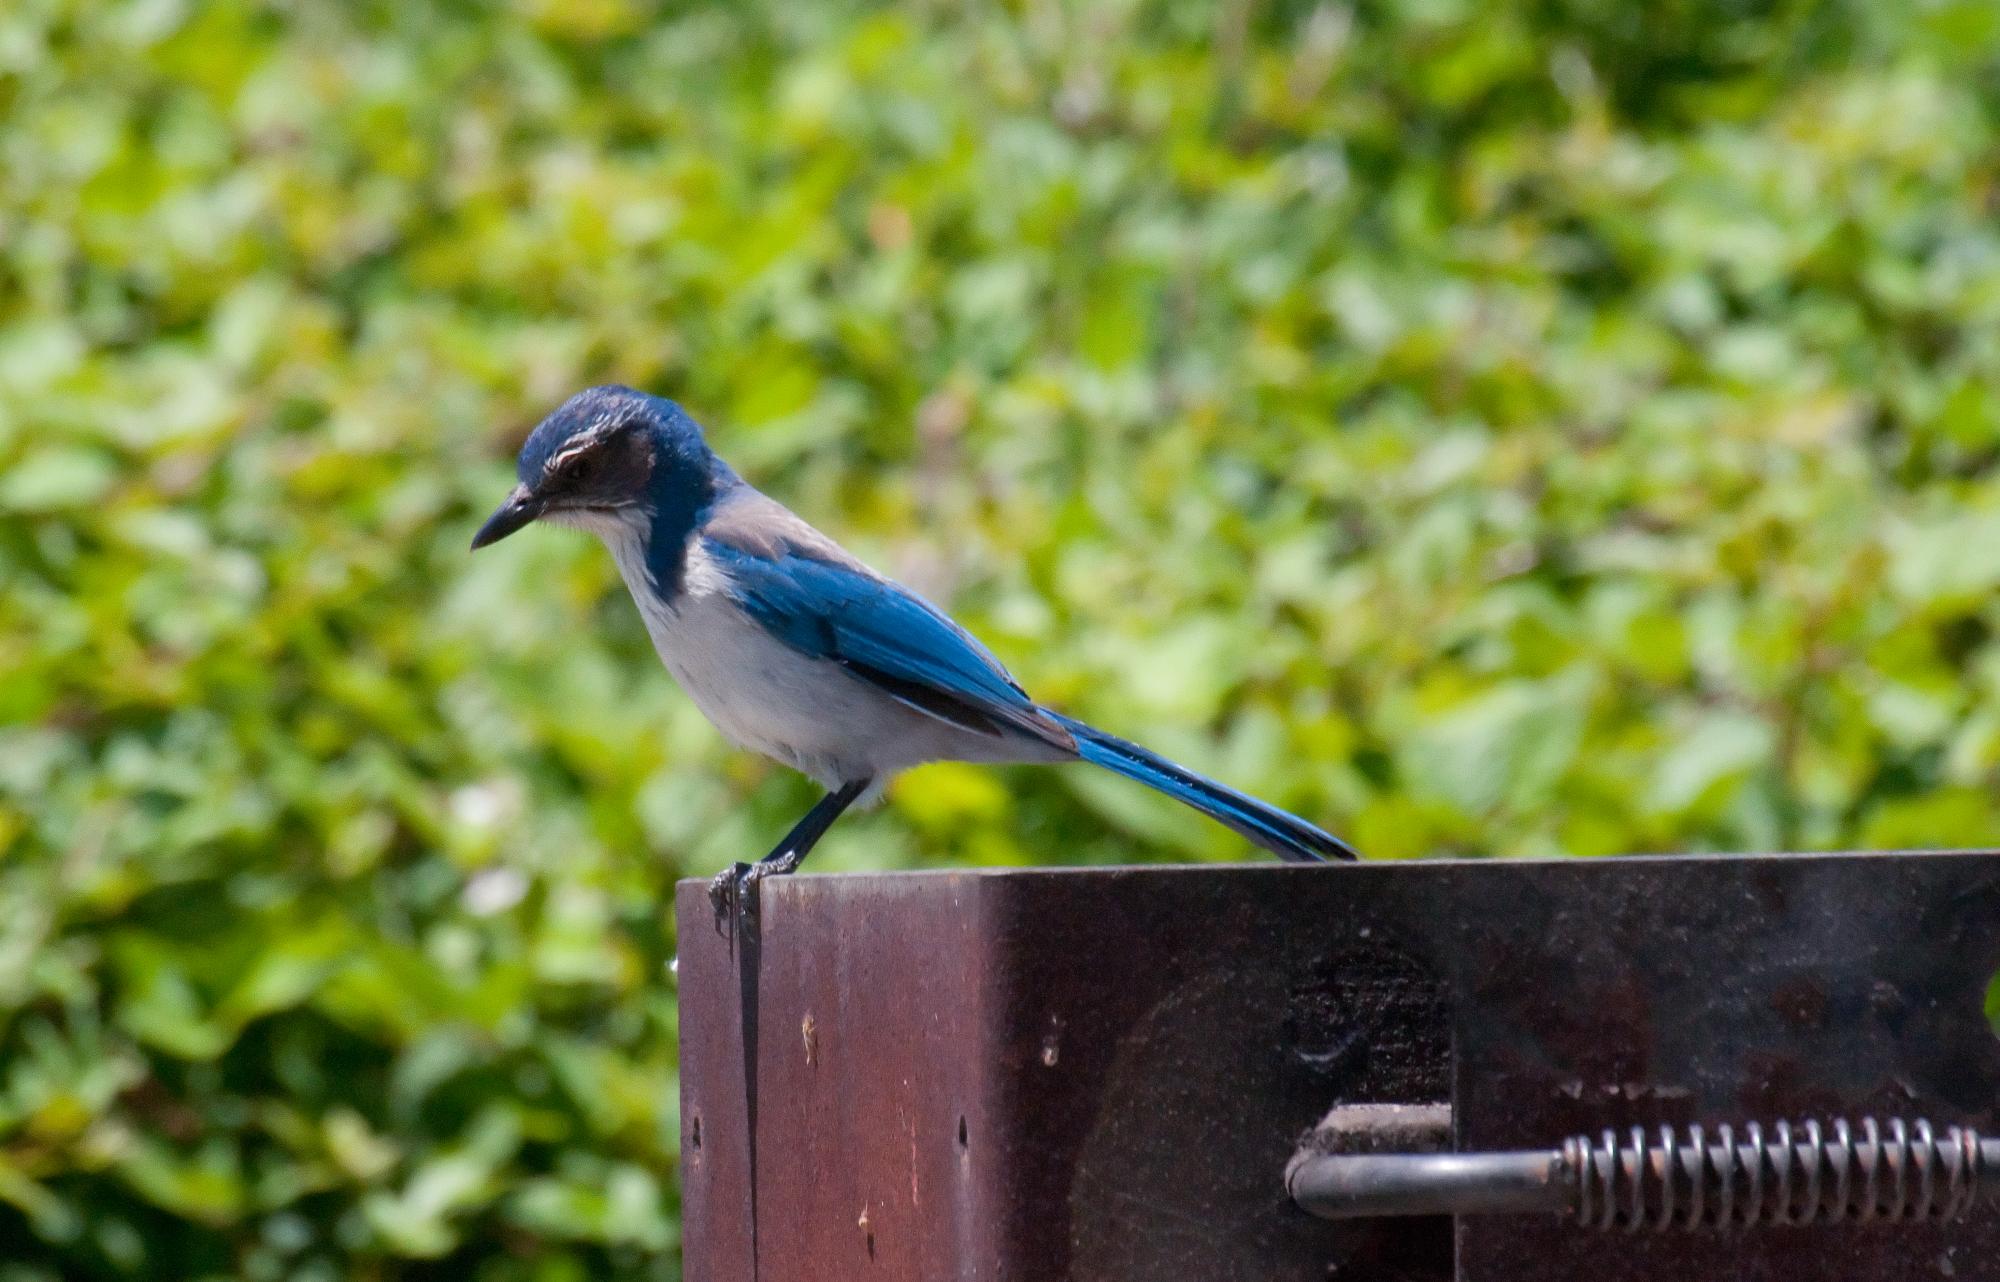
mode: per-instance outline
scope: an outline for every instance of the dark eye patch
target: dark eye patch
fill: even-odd
[[[614,506],[630,500],[645,481],[651,470],[651,458],[641,420],[628,419],[592,428],[588,435],[571,441],[567,451],[553,456],[547,466],[544,483],[550,492],[569,496],[569,501]]]

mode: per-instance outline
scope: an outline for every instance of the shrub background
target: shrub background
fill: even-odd
[[[1367,0],[1361,3],[674,4],[11,0],[0,29],[0,1278],[673,1278],[677,1271],[672,882],[762,851],[812,798],[804,782],[726,750],[658,668],[606,557],[578,535],[540,531],[469,559],[468,534],[510,483],[510,453],[537,416],[577,386],[616,378],[680,398],[748,475],[969,621],[1041,696],[1321,819],[1379,857],[1994,843],[2000,832],[2000,149],[2000,10],[1984,0]],[[933,767],[828,839],[817,868],[1243,857],[1230,835],[1107,775]]]

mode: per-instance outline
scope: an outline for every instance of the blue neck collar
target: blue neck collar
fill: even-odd
[[[730,467],[703,447],[703,460],[667,459],[655,468],[648,490],[651,519],[646,541],[645,562],[659,594],[671,600],[682,593],[687,549],[708,511],[717,500],[742,483]]]

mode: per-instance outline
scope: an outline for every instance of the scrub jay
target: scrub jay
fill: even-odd
[[[579,392],[539,424],[519,452],[516,487],[471,541],[476,551],[541,518],[589,531],[606,543],[665,665],[708,718],[733,742],[786,764],[819,782],[829,793],[756,865],[737,863],[716,878],[710,892],[720,913],[764,876],[791,873],[843,810],[875,797],[893,774],[922,762],[1092,762],[1139,781],[1209,815],[1283,860],[1356,859],[1347,844],[1301,819],[1034,702],[983,645],[929,602],[870,569],[785,507],[748,485],[708,447],[697,424],[676,404],[619,385]]]

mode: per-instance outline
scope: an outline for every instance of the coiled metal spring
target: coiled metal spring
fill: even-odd
[[[2000,1170],[2000,1142],[1956,1125],[1939,1133],[1929,1122],[1865,1118],[1855,1125],[1845,1121],[1704,1128],[1605,1131],[1597,1140],[1578,1136],[1556,1149],[1497,1152],[1301,1152],[1287,1168],[1286,1187],[1297,1204],[1312,1214],[1338,1219],[1387,1215],[1559,1213],[1589,1228],[1612,1230],[1734,1229],[1753,1226],[1937,1221],[1961,1216],[1979,1202],[1989,1171]],[[1984,1192],[2000,1195],[2000,1179],[1992,1179]],[[1449,1139],[1442,1127],[1434,1138],[1440,1146]]]
[[[1939,1133],[1926,1121],[1889,1120],[1884,1126],[1866,1117],[1858,1123],[1778,1123],[1768,1131],[1752,1122],[1739,1133],[1724,1125],[1709,1133],[1695,1125],[1680,1133],[1664,1126],[1654,1135],[1636,1127],[1622,1136],[1607,1129],[1595,1143],[1586,1137],[1572,1138],[1561,1149],[1563,1174],[1574,1181],[1574,1217],[1582,1226],[1626,1230],[1940,1220],[1961,1216],[1976,1203],[1990,1155],[1977,1132],[1956,1126]]]

